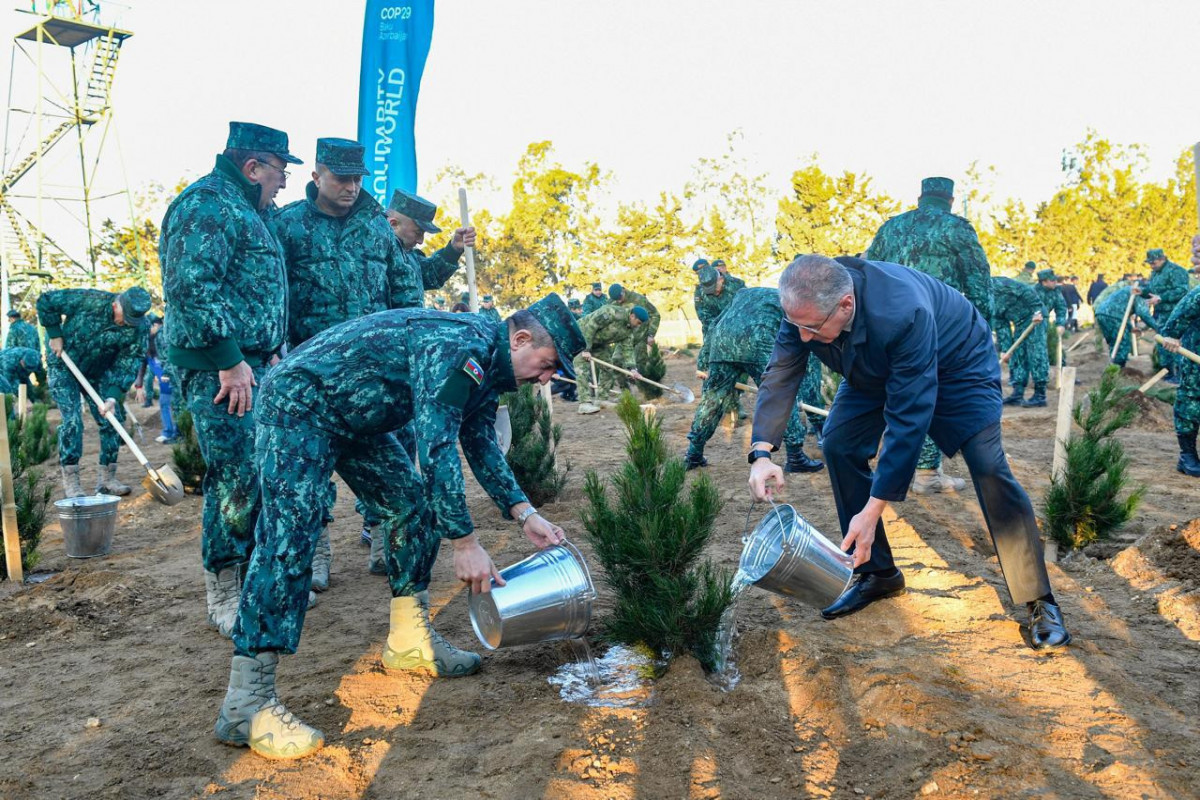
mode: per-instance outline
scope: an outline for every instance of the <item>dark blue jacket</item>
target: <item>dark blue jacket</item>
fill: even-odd
[[[882,411],[886,427],[870,495],[889,502],[905,499],[926,433],[951,456],[968,439],[1001,419],[1001,374],[989,327],[963,295],[936,279],[901,265],[841,257],[836,260],[848,268],[853,281],[856,307],[851,328],[829,344],[802,341],[798,329],[784,318],[758,394],[752,441],[765,441],[778,448],[811,353],[844,377],[824,429],[826,436],[836,427],[858,417]]]

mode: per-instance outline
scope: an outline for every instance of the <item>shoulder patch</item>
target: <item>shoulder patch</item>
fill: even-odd
[[[466,373],[477,385],[481,384],[485,376],[484,370],[474,358],[467,356],[464,360],[461,366],[462,371]]]

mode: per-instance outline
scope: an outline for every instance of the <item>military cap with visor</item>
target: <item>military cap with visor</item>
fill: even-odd
[[[254,123],[231,121],[229,125],[229,133],[225,148],[266,152],[276,156],[288,163],[302,165],[303,161],[290,153],[288,147],[288,137],[285,132],[272,128]]]
[[[547,332],[553,341],[558,357],[560,370],[569,377],[574,378],[575,374],[572,364],[573,358],[586,349],[586,340],[574,316],[559,295],[552,293],[531,305],[527,309],[537,320]]]
[[[396,188],[387,209],[410,218],[426,233],[435,234],[441,232],[441,228],[433,223],[437,208],[435,204],[419,196]]]
[[[325,167],[336,176],[365,176],[369,173],[364,164],[365,147],[354,140],[332,137],[317,139],[316,162]]]

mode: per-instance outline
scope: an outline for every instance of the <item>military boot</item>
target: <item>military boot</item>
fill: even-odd
[[[325,592],[329,586],[332,555],[330,541],[327,527],[322,529],[321,533],[317,541],[312,566],[312,577],[311,588],[317,592]]]
[[[390,629],[382,659],[385,668],[397,670],[424,670],[441,677],[456,677],[470,675],[479,670],[482,659],[478,654],[456,648],[441,636],[432,626],[429,616],[429,594],[425,591],[413,596],[392,598],[390,609]]]
[[[100,474],[96,488],[96,493],[113,495],[122,497],[131,494],[132,488],[118,480],[116,476],[116,472],[117,464],[111,464],[101,465]]]
[[[689,471],[694,469],[708,466],[708,462],[701,451],[696,452],[689,448],[684,457],[685,471]]]
[[[1047,406],[1046,390],[1046,386],[1035,386],[1033,392],[1028,400],[1023,400],[1020,405],[1027,408],[1038,407],[1043,407]]]
[[[956,492],[965,488],[965,480],[945,475],[941,468],[933,469],[917,469],[911,488],[914,493],[920,495],[945,492]]]
[[[786,461],[784,467],[785,473],[811,473],[821,471],[824,467],[824,463],[818,460],[809,457],[802,448],[798,447],[792,448],[788,447],[786,455]]]
[[[286,709],[275,694],[275,675],[280,656],[273,652],[265,652],[253,657],[235,655],[232,660],[229,684],[215,727],[216,738],[225,744],[250,747],[255,753],[270,759],[296,759],[311,755],[324,745],[324,737],[320,731],[302,722]]]
[[[371,574],[380,575],[386,575],[387,571],[384,553],[385,536],[382,530],[377,529],[373,531],[370,543],[370,550],[368,562],[368,569]]]
[[[1011,394],[1005,397],[1002,401],[1003,405],[1020,405],[1023,403],[1024,387],[1013,387]]]
[[[66,498],[82,497],[86,494],[81,487],[80,476],[80,468],[78,464],[61,466],[64,494]]]
[[[1200,460],[1197,453],[1197,433],[1193,432],[1189,434],[1176,434],[1181,453],[1176,467],[1179,472],[1192,477],[1200,477]]]
[[[245,564],[238,564],[226,568],[217,573],[205,571],[205,579],[207,599],[207,622],[224,637],[231,638],[240,599]]]

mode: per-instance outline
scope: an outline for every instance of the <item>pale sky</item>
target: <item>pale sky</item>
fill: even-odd
[[[1200,138],[1195,93],[1200,4],[1194,0],[983,2],[964,0],[711,1],[437,0],[433,41],[416,115],[421,188],[448,162],[493,175],[507,192],[516,160],[531,141],[550,139],[568,168],[590,159],[614,174],[616,199],[653,201],[661,189],[680,191],[698,158],[722,153],[727,132],[742,129],[746,155],[781,193],[791,172],[815,152],[826,171],[852,170],[871,174],[878,187],[907,202],[914,201],[921,176],[939,174],[959,179],[972,160],[997,167],[996,196],[1046,199],[1060,180],[1060,153],[1092,128],[1112,140],[1147,144],[1154,178],[1168,174],[1175,156]],[[124,48],[115,90],[118,130],[130,186],[205,173],[223,145],[229,119],[254,121],[284,129],[305,166],[297,168],[280,202],[301,197],[318,135],[354,136],[363,2],[294,0],[288,2],[133,0],[118,21],[136,34]],[[33,18],[8,11],[0,17],[11,34],[29,25]]]

